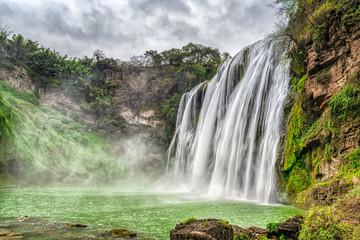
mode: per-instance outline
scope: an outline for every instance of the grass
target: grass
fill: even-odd
[[[24,100],[25,93],[18,93],[13,90],[2,90],[10,88],[4,86],[0,91],[2,98],[0,106],[1,114],[6,110],[8,116],[5,118],[0,116],[0,121],[8,125],[2,125],[2,136],[9,135],[6,139],[2,138],[1,147],[7,146],[3,150],[0,165],[2,169],[20,180],[35,184],[58,182],[63,183],[87,183],[102,182],[107,183],[126,176],[128,166],[124,161],[119,158],[109,154],[109,145],[106,140],[100,137],[95,133],[87,132],[87,126],[80,123],[50,108],[36,105],[29,101]],[[8,131],[3,130],[11,123],[11,128],[7,127]]]

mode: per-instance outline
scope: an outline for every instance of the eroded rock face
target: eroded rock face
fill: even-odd
[[[298,239],[299,234],[301,229],[301,224],[303,223],[304,219],[304,217],[300,215],[299,215],[292,218],[288,219],[284,222],[280,223],[277,224],[278,230],[278,234],[277,232],[276,236],[279,237],[282,235],[283,235],[285,239]]]
[[[232,228],[233,227],[235,238],[235,240],[238,235],[238,238],[247,239],[265,239],[266,236],[267,238],[267,231],[264,229],[252,226],[247,228],[243,228],[238,226],[234,226],[233,224]]]
[[[224,221],[217,219],[206,219],[202,220],[199,220],[192,222],[186,224],[182,223],[176,225],[175,229],[171,230],[170,235],[170,240],[186,240],[190,239],[197,240],[233,240],[234,235],[233,234],[233,230],[230,224]]]
[[[301,96],[302,96],[301,107],[304,112],[306,125],[302,134],[306,141],[302,147],[300,154],[306,164],[306,170],[311,180],[311,186],[296,197],[298,206],[305,207],[309,207],[313,204],[318,205],[329,205],[342,196],[355,185],[359,184],[357,180],[345,182],[335,180],[341,176],[342,166],[346,166],[348,163],[344,157],[360,147],[360,139],[359,134],[360,128],[360,124],[357,116],[347,116],[345,120],[340,120],[329,107],[329,103],[335,95],[341,92],[345,85],[359,81],[360,73],[360,24],[358,23],[350,27],[339,27],[330,14],[327,18],[326,36],[318,42],[308,39],[302,50],[304,52],[307,77]]]
[[[269,239],[269,240],[282,238],[288,240],[297,240],[304,220],[304,216],[298,215],[283,222],[276,224],[277,228],[275,232],[268,232],[267,230],[253,226],[247,228],[243,228],[235,225],[228,225],[226,221],[215,219],[209,219],[197,220],[186,224],[182,223],[176,225],[175,229],[170,231],[170,240],[187,240],[191,239],[196,240],[223,240],[227,239],[230,240],[251,239],[255,240],[260,239]]]
[[[51,88],[47,89],[40,89],[39,94],[39,104],[41,105],[50,107],[74,119],[84,123],[89,126],[93,126],[96,120],[95,116],[85,112],[81,107],[79,103],[74,100],[74,98],[67,94],[63,91],[59,91],[59,89],[55,88]]]
[[[9,86],[18,90],[19,91],[24,91],[30,93],[34,93],[35,89],[35,85],[34,85],[25,68],[19,67],[14,67],[12,68],[14,69],[10,70],[4,68],[0,68],[0,80],[4,82],[9,85]]]
[[[347,182],[343,179],[339,180],[335,180],[327,184],[321,185],[317,185],[310,189],[301,193],[301,197],[298,199],[303,199],[297,203],[298,207],[305,208],[309,208],[313,206],[313,205],[318,206],[325,206],[330,205],[334,203],[339,199],[344,197],[348,192],[357,182],[358,185],[358,178],[354,177],[352,182]]]
[[[307,50],[307,68],[308,78],[305,84],[305,88],[306,92],[312,93],[314,99],[317,99],[317,103],[319,107],[333,95],[337,93],[341,90],[351,77],[355,75],[359,68],[360,56],[360,24],[350,33],[345,31],[341,31],[334,25],[329,31],[330,40],[320,46],[314,44]]]

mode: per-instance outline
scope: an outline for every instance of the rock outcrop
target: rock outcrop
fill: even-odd
[[[96,131],[105,136],[111,136],[110,147],[109,152],[114,156],[120,156],[133,164],[135,169],[150,174],[158,174],[160,169],[161,160],[166,152],[166,146],[167,140],[165,135],[164,124],[158,113],[158,107],[174,94],[174,89],[178,83],[173,79],[168,78],[166,74],[166,67],[162,68],[140,67],[129,66],[101,72],[101,80],[106,85],[111,83],[115,86],[111,98],[109,108],[105,110],[112,113],[105,116],[106,115],[88,109],[86,96],[74,91],[71,87],[67,88],[63,86],[57,87],[45,86],[38,86],[30,77],[25,68],[19,67],[13,67],[12,69],[0,68],[0,80],[6,83],[17,90],[32,93],[38,96],[40,105],[50,107],[75,120],[87,124],[87,131]]]
[[[25,68],[19,67],[15,67],[15,66],[11,68],[13,69],[0,68],[0,80],[4,82],[10,86],[10,87],[14,88],[19,91],[22,91],[30,93],[34,93],[35,91],[35,85],[32,81]]]
[[[8,229],[0,229],[0,239],[7,240],[11,240],[9,239],[15,240],[19,240],[24,238],[24,234],[22,233],[17,233],[12,231]]]
[[[60,89],[52,87],[54,88],[42,89],[39,90],[39,104],[43,106],[47,106],[52,108],[62,113],[67,116],[84,123],[90,127],[94,126],[96,121],[96,116],[92,115],[93,114],[88,113],[81,108],[80,103],[75,100],[70,94],[65,91],[61,91]]]
[[[170,231],[170,240],[186,240],[190,239],[197,240],[232,240],[234,236],[232,226],[227,222],[222,220],[216,219],[206,219],[202,220],[199,220],[188,223],[181,223],[176,225],[175,229]]]
[[[307,58],[306,56],[308,78],[305,84],[305,90],[307,93],[311,93],[318,107],[322,107],[332,96],[340,91],[349,80],[351,78],[356,75],[357,71],[359,70],[360,54],[360,25],[357,26],[349,32],[345,29],[340,29],[334,25],[330,27],[328,34],[331,38],[327,41],[319,45],[313,43],[307,51]]]
[[[247,228],[243,228],[235,225],[231,225],[226,221],[215,219],[209,219],[195,220],[188,223],[181,223],[176,225],[175,229],[171,230],[170,235],[170,240],[186,240],[190,239],[197,240],[226,240],[251,239],[255,240],[260,239],[279,239],[280,237],[287,240],[296,240],[298,238],[304,218],[300,214],[281,223],[277,223],[275,228],[272,232],[261,228],[252,226]]]
[[[353,180],[348,168],[349,162],[346,157],[360,147],[360,138],[359,134],[360,129],[358,107],[360,72],[360,25],[357,20],[347,24],[343,23],[350,12],[359,7],[359,3],[352,1],[335,1],[333,6],[328,6],[326,1],[317,1],[312,5],[312,9],[303,10],[303,16],[297,16],[292,24],[303,24],[298,19],[303,19],[308,24],[306,18],[312,18],[327,6],[329,10],[317,19],[321,22],[315,24],[310,30],[304,30],[296,50],[300,58],[294,57],[293,68],[293,79],[296,83],[296,90],[293,89],[291,99],[292,105],[291,112],[288,116],[287,138],[285,142],[284,161],[280,163],[282,170],[279,178],[283,177],[282,187],[289,193],[290,199],[295,199],[297,205],[303,207],[311,207],[311,205],[330,205],[358,184],[357,179]],[[338,112],[347,111],[341,117],[334,108],[341,109]],[[348,88],[353,92],[352,96],[345,95]],[[301,58],[301,67],[296,65]],[[346,110],[347,104],[354,104]]]

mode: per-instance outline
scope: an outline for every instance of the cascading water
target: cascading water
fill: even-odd
[[[264,39],[241,51],[230,61],[225,62],[216,76],[209,82],[205,82],[197,86],[182,97],[178,112],[176,127],[176,132],[169,148],[167,176],[176,187],[185,187],[192,192],[203,194],[209,197],[251,200],[267,203],[275,200],[277,194],[276,173],[275,169],[277,156],[277,148],[280,138],[280,128],[283,112],[283,104],[287,94],[289,78],[289,64],[285,61],[281,61],[284,50],[281,43],[270,39]]]

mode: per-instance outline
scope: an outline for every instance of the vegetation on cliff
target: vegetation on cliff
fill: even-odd
[[[142,71],[149,75],[147,77],[150,82],[155,80],[165,88],[170,89],[157,100],[153,98],[151,103],[142,102],[141,106],[133,105],[140,111],[151,109],[155,111],[158,118],[162,120],[165,125],[151,131],[165,131],[165,138],[159,139],[160,142],[170,141],[175,127],[177,109],[182,95],[199,83],[211,78],[215,74],[220,63],[228,54],[221,55],[217,49],[191,43],[179,49],[171,49],[159,53],[151,50],[140,56],[133,56],[128,62],[106,57],[102,51],[96,50],[92,57],[74,58],[69,58],[34,41],[25,38],[19,34],[11,34],[7,28],[0,28],[0,67],[8,72],[15,71],[20,67],[26,70],[35,88],[34,94],[19,92],[0,81],[0,139],[1,143],[0,173],[4,179],[24,171],[29,172],[20,179],[32,183],[38,173],[42,173],[49,181],[56,180],[66,182],[79,180],[107,182],[120,178],[124,176],[124,170],[127,166],[122,160],[109,154],[109,148],[111,144],[106,144],[111,137],[102,137],[96,131],[104,130],[111,134],[118,131],[122,131],[127,125],[124,118],[120,115],[116,105],[120,94],[124,93],[118,89],[127,89],[120,84],[129,84],[125,78]],[[78,123],[78,116],[73,116],[68,114],[71,118],[49,108],[38,106],[40,94],[54,89],[63,93],[81,107],[81,110],[95,117],[95,126],[88,126]]]
[[[289,55],[293,59],[291,72],[292,92],[292,105],[291,110],[287,112],[290,120],[285,145],[283,173],[286,191],[291,194],[296,194],[320,182],[323,175],[318,172],[319,165],[325,161],[330,163],[338,158],[344,159],[344,155],[338,145],[340,140],[339,138],[344,127],[344,122],[355,122],[359,120],[359,71],[348,78],[347,83],[343,90],[329,99],[314,99],[309,88],[305,89],[305,85],[312,79],[316,79],[316,84],[327,87],[332,76],[326,73],[329,64],[321,66],[321,62],[311,70],[309,51],[313,49],[318,54],[328,49],[327,45],[332,33],[339,35],[344,34],[350,35],[357,28],[360,17],[360,3],[356,1],[342,1],[334,0],[328,1],[290,0],[292,1],[278,0],[277,3],[281,12],[285,12],[289,20],[288,25],[280,29],[281,33],[289,37],[295,44]],[[342,161],[343,165],[347,165],[346,161]],[[335,59],[326,61],[337,61]],[[332,178],[336,179],[339,175]]]
[[[125,177],[127,170],[127,166],[126,162],[116,157],[109,154],[107,150],[109,146],[106,141],[95,133],[91,133],[87,131],[87,127],[60,113],[48,107],[38,106],[30,101],[34,98],[31,94],[25,93],[20,93],[11,88],[4,83],[0,82],[0,90],[1,98],[0,103],[1,115],[0,130],[1,128],[0,151],[1,156],[0,165],[0,171],[1,185],[22,184],[39,184],[56,182],[61,183],[108,182]],[[10,179],[14,177],[18,179]]]
[[[299,239],[359,239],[358,216],[358,188],[360,172],[359,167],[359,153],[360,111],[360,66],[356,56],[359,50],[356,44],[359,29],[360,15],[360,2],[349,0],[276,0],[279,11],[286,14],[288,21],[280,27],[280,34],[288,36],[294,44],[289,54],[292,59],[290,105],[284,110],[288,120],[287,134],[285,138],[284,157],[282,164],[282,184],[283,188],[289,196],[298,206],[307,208],[312,207],[306,215]]]
[[[174,131],[177,109],[181,95],[201,82],[210,79],[214,76],[221,61],[229,57],[227,53],[221,55],[218,49],[191,43],[179,49],[174,48],[159,53],[153,50],[146,51],[144,55],[132,57],[128,62],[106,57],[101,50],[94,51],[93,57],[69,58],[58,53],[18,34],[11,35],[7,28],[1,28],[0,33],[0,67],[11,69],[15,66],[20,66],[26,68],[36,87],[35,95],[39,95],[39,89],[58,88],[64,91],[79,103],[84,110],[97,116],[98,120],[97,127],[104,129],[110,125],[123,126],[125,122],[116,111],[114,104],[114,94],[120,88],[119,83],[108,79],[110,74],[117,74],[121,78],[129,69],[134,72],[144,69],[153,69],[155,74],[149,76],[150,80],[158,78],[162,78],[165,85],[169,85],[170,93],[163,100],[150,107],[157,111],[160,119],[164,120],[166,134],[169,141]],[[141,107],[151,106],[148,104]]]

